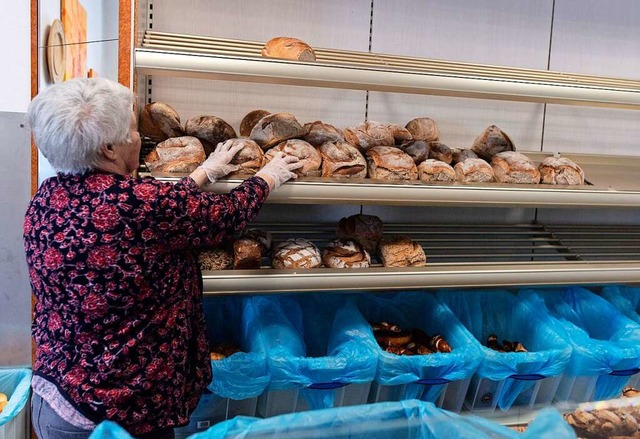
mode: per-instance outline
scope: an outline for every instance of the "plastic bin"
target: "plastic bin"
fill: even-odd
[[[28,437],[30,418],[30,409],[26,407],[31,391],[31,378],[32,374],[30,369],[22,368],[0,369],[0,391],[8,396],[8,403],[0,414],[0,439],[22,439]]]
[[[452,353],[437,353],[428,355],[400,356],[385,351],[378,346],[370,329],[370,334],[379,358],[377,372],[368,399],[369,403],[415,399],[433,403],[450,411],[459,412],[471,378],[481,360],[481,349],[478,343],[446,306],[429,293],[404,292],[395,294],[369,295],[358,294],[352,297],[366,320],[370,322],[391,322],[405,329],[418,328],[431,335],[441,334],[453,348]]]
[[[438,298],[445,302],[460,321],[480,343],[484,343],[490,334],[497,334],[500,339],[519,340],[529,351],[502,353],[481,345],[483,358],[469,385],[464,404],[465,408],[473,412],[488,414],[498,407],[505,412],[513,405],[524,408],[538,408],[549,404],[552,400],[559,384],[560,378],[570,358],[571,348],[552,327],[549,323],[552,319],[547,313],[529,308],[526,302],[507,291],[502,290],[460,291],[446,291],[438,292]]]
[[[250,314],[249,331],[253,334],[251,338],[255,344],[263,344],[266,351],[272,380],[267,389],[258,399],[257,416],[268,417],[286,413],[366,403],[370,385],[376,372],[377,356],[368,334],[369,326],[353,304],[336,295],[300,297],[280,296],[256,296],[249,299],[247,310]]]
[[[570,287],[562,289],[524,289],[518,294],[537,309],[545,309],[554,317],[552,325],[569,342],[573,349],[570,361],[559,385],[555,398],[556,402],[573,404],[596,400],[601,400],[619,397],[623,388],[630,382],[630,378],[638,373],[640,366],[640,325],[627,317],[606,300],[583,288]]]
[[[111,421],[103,421],[97,426],[89,437],[89,439],[134,439],[127,431],[116,423]]]

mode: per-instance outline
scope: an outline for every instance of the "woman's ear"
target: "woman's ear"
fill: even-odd
[[[113,148],[113,144],[102,144],[100,150],[102,154],[107,160],[111,161],[115,161],[117,158],[117,154],[114,147]]]

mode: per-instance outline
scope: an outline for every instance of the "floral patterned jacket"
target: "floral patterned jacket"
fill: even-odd
[[[197,259],[198,250],[220,243],[256,217],[269,192],[268,183],[257,177],[250,178],[229,193],[222,195],[201,192],[191,178],[184,178],[175,184],[104,173],[89,173],[81,176],[59,175],[44,181],[28,207],[24,223],[24,245],[31,284],[36,300],[32,332],[36,345],[34,373],[52,382],[78,411],[96,423],[108,419],[118,422],[134,434],[142,434],[162,428],[186,425],[204,389],[212,379],[202,305],[202,281]]]

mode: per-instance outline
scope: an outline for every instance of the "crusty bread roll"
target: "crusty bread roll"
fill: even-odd
[[[345,240],[337,239],[329,242],[323,251],[322,259],[325,266],[331,268],[366,268],[370,266],[371,260],[369,253],[359,244],[352,240]]]
[[[316,55],[313,49],[306,43],[298,39],[290,37],[275,37],[268,41],[262,49],[261,53],[263,57],[267,57],[288,59],[304,61],[316,61]]]
[[[495,155],[492,160],[491,165],[493,169],[496,180],[503,183],[528,184],[536,184],[540,182],[540,173],[531,159],[520,153],[512,151],[507,151]]]
[[[265,256],[271,253],[273,240],[271,234],[267,231],[261,229],[255,228],[248,228],[250,229],[245,229],[239,234],[239,239],[249,239],[255,241],[259,243],[262,256]]]
[[[388,267],[421,267],[426,265],[426,256],[423,248],[416,242],[405,236],[394,236],[382,239],[379,245],[379,253],[383,266]]]
[[[201,141],[207,156],[213,152],[218,143],[237,137],[236,133],[232,126],[222,119],[215,116],[197,116],[189,119],[185,124],[185,131],[188,135],[196,137]]]
[[[309,240],[302,238],[296,238],[294,239],[288,239],[275,245],[272,254],[272,267],[280,269],[293,269],[297,268],[304,269],[317,268],[322,265],[321,255],[317,247]]]
[[[242,145],[242,149],[234,156],[230,163],[231,164],[240,166],[240,169],[228,175],[228,177],[235,177],[253,175],[263,166],[265,160],[264,155],[264,151],[253,141],[247,138],[237,138],[232,140],[234,146],[238,144]]]
[[[297,138],[302,138],[306,133],[305,129],[299,123],[293,114],[287,113],[275,113],[266,116],[259,120],[253,128],[249,137],[254,141],[265,150],[266,150],[286,140]]]
[[[282,152],[286,154],[298,157],[303,166],[293,171],[296,174],[303,177],[317,177],[321,175],[322,157],[318,150],[306,141],[298,139],[292,139],[283,142],[272,148],[265,153],[265,158],[267,162],[271,161],[277,152]]]
[[[452,151],[452,160],[451,165],[453,166],[458,163],[462,162],[467,159],[472,158],[479,158],[472,150],[468,149],[464,149],[454,148]]]
[[[400,145],[413,139],[411,132],[405,128],[400,125],[396,124],[388,124],[387,127],[390,132],[394,138],[395,145]]]
[[[510,151],[516,151],[515,146],[507,134],[495,125],[491,125],[484,130],[474,141],[471,149],[481,158],[488,162],[490,162],[493,156],[501,152]]]
[[[144,159],[146,165],[151,172],[186,173],[192,173],[205,159],[205,153],[202,144],[197,138],[188,136],[170,138],[158,144]]]
[[[566,158],[546,157],[539,166],[538,169],[541,175],[541,183],[548,184],[571,185],[583,185],[585,181],[585,176],[583,170],[574,162]]]
[[[399,146],[399,148],[412,157],[412,158],[417,165],[424,161],[424,160],[428,159],[430,150],[430,144],[423,140],[411,140],[406,142]]]
[[[353,127],[346,128],[344,131],[344,136],[346,141],[364,152],[373,147],[378,146],[392,146],[396,143],[392,133],[389,129],[387,125],[372,121],[368,122],[365,122]]]
[[[368,176],[373,179],[398,180],[415,180],[418,176],[417,168],[413,159],[399,148],[388,146],[376,146],[366,150],[366,157],[368,168]]]
[[[448,164],[438,160],[428,159],[418,165],[419,179],[423,181],[444,182],[455,182],[456,176],[454,169]]]
[[[343,217],[339,222],[337,228],[337,237],[340,239],[353,240],[359,243],[367,251],[371,254],[375,254],[379,242],[383,235],[383,224],[380,218],[373,215],[358,214],[347,217]]]
[[[233,243],[234,254],[233,263],[233,267],[236,269],[259,269],[261,266],[261,261],[262,255],[260,243],[254,240],[245,238],[240,238]]]
[[[439,142],[431,142],[429,146],[430,147],[429,154],[430,159],[438,160],[448,164],[452,163],[452,150],[446,145]]]
[[[456,164],[454,168],[456,175],[456,180],[462,182],[489,182],[496,181],[492,167],[485,161],[479,158],[475,160],[471,158]]]
[[[413,119],[407,123],[406,128],[412,135],[413,139],[419,140],[423,140],[427,142],[434,142],[439,140],[439,130],[435,121],[430,118],[423,117]]]
[[[185,134],[181,126],[179,116],[175,109],[168,105],[160,102],[152,102],[145,105],[141,111],[139,117],[139,133],[146,136],[157,142],[165,141],[167,138],[184,136]]]
[[[319,120],[314,122],[306,123],[303,127],[306,132],[306,134],[303,139],[315,147],[319,147],[323,144],[327,142],[335,143],[340,142],[344,142],[343,132],[332,125],[323,123]]]
[[[214,248],[216,249],[203,250],[198,256],[198,260],[201,270],[205,271],[222,270],[231,269],[233,266],[233,256],[230,252],[223,248]]]
[[[365,178],[367,174],[367,164],[364,157],[357,148],[345,142],[339,142],[337,143],[326,143],[320,146],[318,150],[322,156],[322,176],[334,178]]]
[[[257,123],[262,118],[272,113],[268,112],[270,111],[258,109],[260,110],[254,110],[246,114],[242,120],[240,124],[240,136],[245,137],[249,137],[253,128]]]

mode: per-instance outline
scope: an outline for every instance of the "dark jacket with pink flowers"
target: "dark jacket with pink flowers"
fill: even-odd
[[[116,421],[137,435],[161,428],[185,425],[204,388],[212,379],[202,306],[202,283],[196,253],[201,248],[216,245],[255,218],[269,191],[266,181],[254,176],[224,196],[201,192],[191,178],[185,178],[174,184],[148,179],[100,173],[92,173],[81,176],[59,175],[44,181],[28,207],[24,223],[24,243],[31,284],[36,300],[32,332],[37,347],[34,373],[54,383],[65,398],[89,419],[97,423],[104,419]]]

